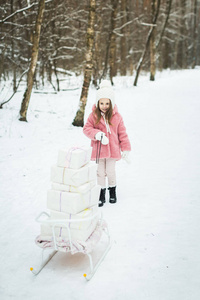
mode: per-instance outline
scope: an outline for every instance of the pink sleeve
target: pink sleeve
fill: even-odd
[[[86,136],[92,140],[95,140],[95,137],[96,133],[97,133],[101,130],[97,129],[95,129],[94,124],[94,120],[93,113],[91,113],[88,118],[86,123],[83,128],[83,132]]]
[[[119,124],[118,131],[118,136],[120,144],[121,150],[122,151],[131,151],[131,146],[128,136],[126,132],[126,128],[124,124],[122,117],[121,120]]]

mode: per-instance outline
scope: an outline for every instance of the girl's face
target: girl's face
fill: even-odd
[[[106,98],[101,98],[99,101],[99,108],[103,113],[107,113],[106,112],[110,107],[110,99]]]

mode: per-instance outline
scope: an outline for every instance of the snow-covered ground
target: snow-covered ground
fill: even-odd
[[[28,268],[39,265],[41,250],[35,245],[34,240],[39,233],[39,225],[34,221],[37,214],[46,209],[46,195],[50,185],[50,167],[56,163],[58,150],[64,147],[79,145],[89,145],[90,141],[82,134],[82,129],[71,126],[79,101],[80,89],[54,94],[32,94],[28,115],[28,124],[17,120],[23,93],[19,92],[0,112],[0,229],[1,233],[0,254],[0,299],[56,299],[119,300],[123,299],[150,300],[196,300],[200,298],[200,268],[199,259],[200,247],[199,236],[200,204],[200,88],[200,69],[181,71],[169,71],[158,74],[155,82],[150,82],[147,76],[140,77],[138,87],[132,87],[133,77],[115,78],[116,103],[125,123],[132,145],[131,160],[130,166],[123,161],[117,162],[117,191],[118,201],[116,205],[107,204],[101,209],[109,226],[112,237],[115,242],[99,269],[91,281],[87,282],[82,275],[89,269],[88,258],[81,254],[72,255],[59,252],[37,277],[33,276]],[[95,100],[95,88],[90,90],[85,117],[87,117]],[[97,257],[101,250],[97,245],[93,256]]]

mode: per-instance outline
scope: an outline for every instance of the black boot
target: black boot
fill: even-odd
[[[109,202],[112,203],[116,203],[117,202],[116,191],[116,186],[114,187],[109,187],[108,189],[110,193],[110,197]]]
[[[105,198],[106,188],[102,189],[101,190],[99,200],[99,205],[97,206],[102,207],[105,202]]]

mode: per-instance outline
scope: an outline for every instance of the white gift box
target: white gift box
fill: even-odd
[[[51,181],[68,185],[76,186],[76,187],[84,184],[90,181],[92,181],[96,180],[97,172],[97,165],[93,164],[94,163],[90,163],[85,166],[81,168],[76,170],[74,169],[64,168],[62,167],[52,166],[51,171]]]
[[[53,190],[57,190],[62,191],[74,193],[85,193],[87,192],[95,186],[96,182],[96,180],[94,181],[89,182],[77,187],[75,186],[69,185],[58,183],[52,182],[51,186]]]
[[[98,221],[97,218],[93,220],[93,221],[88,228],[80,230],[78,229],[72,228],[70,229],[71,239],[73,240],[86,241],[95,229]],[[53,239],[53,234],[52,227],[51,225],[43,224],[41,226],[41,233],[40,238],[43,239],[50,240],[48,239]],[[55,235],[57,238],[64,239],[69,238],[69,236],[68,229],[64,226],[60,225],[62,226],[55,226],[54,229]]]
[[[53,220],[59,220],[57,221],[64,220],[76,220],[76,222],[66,222],[67,226],[68,224],[70,228],[78,229],[79,230],[86,229],[93,223],[95,219],[99,219],[98,215],[93,219],[82,221],[78,221],[81,219],[85,219],[90,218],[96,214],[98,213],[98,206],[96,205],[94,206],[93,206],[84,210],[77,214],[71,214],[55,211],[54,210],[50,211],[50,222],[53,218]]]
[[[55,210],[57,211],[64,212],[72,214],[76,214],[84,210],[85,209],[98,204],[100,192],[101,187],[98,185],[94,186],[91,190],[84,194],[59,191],[55,190],[49,190],[47,193],[47,208],[51,210]]]
[[[72,169],[78,169],[87,164],[90,160],[91,159],[92,147],[72,147],[72,148],[65,150],[59,150],[58,154],[57,165],[57,166],[62,167],[66,167]]]

